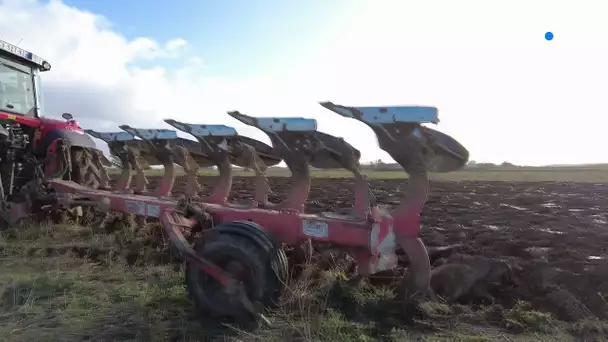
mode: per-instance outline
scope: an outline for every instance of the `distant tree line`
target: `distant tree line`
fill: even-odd
[[[397,163],[385,163],[380,158],[369,163],[362,165],[362,169],[365,169],[377,171],[390,171],[402,169]],[[467,163],[466,168],[514,168],[519,166],[506,161],[500,164],[489,163],[485,162],[479,162],[472,160]]]
[[[483,168],[504,167],[519,167],[519,166],[506,161],[500,164],[477,162],[473,160],[472,160],[467,163],[466,167],[475,168]]]

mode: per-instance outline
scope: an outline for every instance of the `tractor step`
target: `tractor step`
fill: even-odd
[[[334,104],[330,102],[321,102],[320,104],[324,107],[342,116],[349,118],[353,118],[369,124],[407,123],[439,123],[438,108],[427,106],[389,106],[377,107],[373,106],[367,107],[347,107]]]

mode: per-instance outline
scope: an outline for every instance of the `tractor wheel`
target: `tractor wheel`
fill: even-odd
[[[243,282],[246,293],[250,301],[259,309],[271,306],[277,303],[287,277],[287,259],[282,249],[257,225],[252,222],[227,222],[212,229],[218,232],[205,241],[195,243],[194,249],[199,256],[216,264],[233,277]],[[241,323],[245,320],[249,323],[256,320],[238,301],[232,300],[224,291],[221,284],[193,265],[188,265],[186,273],[186,283],[190,296],[201,313],[217,319],[231,319]]]
[[[93,189],[98,189],[101,185],[101,171],[103,167],[99,161],[97,163],[93,153],[96,152],[86,148],[75,147],[71,149],[70,154],[72,165],[72,171],[70,175],[65,174],[67,179],[68,175],[69,179],[83,186]],[[92,224],[95,225],[103,225],[104,220],[108,217],[107,214],[102,214],[92,207],[81,208],[81,216],[77,217],[73,217],[82,225],[87,226]]]
[[[71,180],[81,185],[94,189],[99,188],[101,183],[101,173],[100,171],[103,167],[100,162],[96,163],[91,150],[84,148],[72,148],[71,151],[72,171],[71,175]]]
[[[271,295],[273,300],[264,304],[271,307],[275,305],[289,277],[289,262],[285,252],[281,245],[274,236],[264,230],[262,226],[250,221],[233,221],[226,224],[219,225],[215,228],[217,232],[225,234],[230,234],[244,237],[255,243],[255,245],[262,249],[265,256],[267,256],[274,274],[275,274],[279,281],[275,293]]]

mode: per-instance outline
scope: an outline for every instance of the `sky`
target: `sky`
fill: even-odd
[[[326,100],[349,106],[425,105],[439,108],[440,123],[433,127],[454,137],[470,151],[472,161],[500,163],[506,161],[521,165],[596,163],[608,162],[608,135],[608,21],[604,20],[608,5],[604,0],[569,1],[429,0],[308,0],[290,1],[268,0],[173,0],[68,0],[62,1],[0,0],[0,38],[40,55],[52,63],[52,71],[43,74],[45,116],[58,117],[64,112],[71,112],[84,128],[115,132],[122,123],[144,128],[171,128],[162,121],[165,117],[192,123],[231,125],[240,133],[269,143],[269,139],[259,130],[243,125],[225,113],[234,109],[253,116],[293,116],[317,118],[319,130],[342,137],[362,152],[362,161],[392,159],[379,148],[373,132],[361,122],[340,117],[317,104]],[[547,30],[554,34],[554,40],[545,40]]]

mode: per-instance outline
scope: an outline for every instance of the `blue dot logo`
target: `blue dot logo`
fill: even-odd
[[[551,41],[554,37],[553,33],[551,32],[546,32],[545,34],[545,38],[547,41]]]

